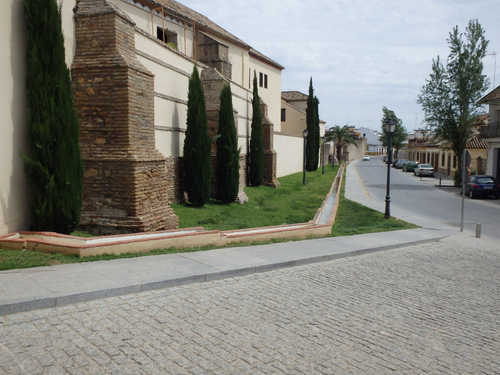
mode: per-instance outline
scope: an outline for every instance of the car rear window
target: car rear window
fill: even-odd
[[[476,182],[480,184],[493,184],[496,182],[490,177],[478,177]]]

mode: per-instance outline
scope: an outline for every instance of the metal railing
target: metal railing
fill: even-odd
[[[484,138],[493,138],[500,137],[500,122],[496,122],[494,123],[489,123],[488,127],[481,131],[481,137]]]

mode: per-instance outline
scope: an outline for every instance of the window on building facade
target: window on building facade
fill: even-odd
[[[166,43],[175,48],[177,48],[177,35],[176,33],[160,27],[157,27],[157,38],[165,43]]]
[[[268,88],[268,75],[261,72],[260,74],[259,72],[259,86],[264,88]]]
[[[282,108],[281,111],[281,122],[286,122],[286,108]]]

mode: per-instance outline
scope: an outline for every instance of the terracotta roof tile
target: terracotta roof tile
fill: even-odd
[[[487,149],[487,145],[479,136],[475,135],[468,140],[466,147],[468,149]]]
[[[283,91],[281,94],[282,99],[286,101],[307,101],[308,97],[308,95],[306,95],[298,91]]]

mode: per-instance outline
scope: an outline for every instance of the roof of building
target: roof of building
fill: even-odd
[[[466,148],[469,149],[487,149],[487,145],[478,135],[474,135],[467,141]]]
[[[286,101],[307,101],[309,96],[298,91],[283,91],[281,94],[282,99]]]
[[[153,10],[157,10],[163,7],[163,11],[169,16],[183,22],[193,25],[195,29],[216,35],[223,39],[238,45],[248,50],[253,55],[263,61],[281,70],[285,68],[284,67],[256,50],[246,43],[212,21],[207,17],[180,3],[174,0],[125,0],[136,2],[148,7]]]
[[[495,101],[499,101],[500,99],[500,86],[499,86],[493,90],[485,96],[478,101],[479,104],[488,104]]]

